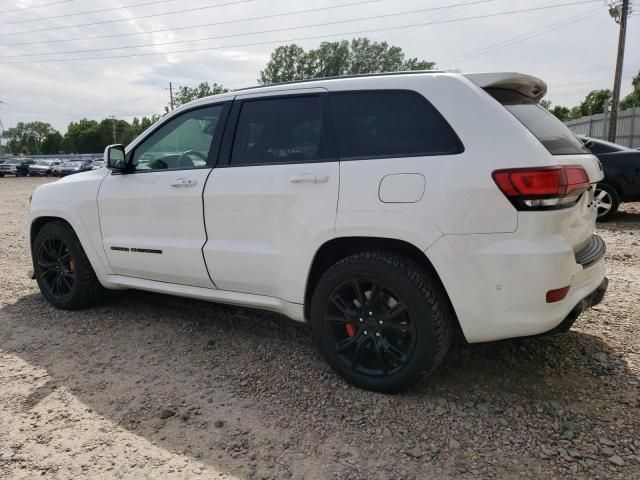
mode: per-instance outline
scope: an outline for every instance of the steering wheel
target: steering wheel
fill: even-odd
[[[194,150],[187,150],[181,154],[178,160],[178,166],[195,166],[192,159],[188,157],[191,155],[198,157],[206,163],[208,159],[205,155],[198,151]]]

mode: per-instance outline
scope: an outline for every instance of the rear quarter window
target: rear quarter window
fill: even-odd
[[[516,91],[496,88],[490,88],[485,90],[516,117],[542,144],[552,155],[588,154],[590,152],[568,127],[536,102]]]
[[[464,149],[457,135],[442,116],[422,95],[412,91],[377,90],[379,91],[336,92],[331,94],[331,103],[340,159],[355,159],[389,157],[445,155],[461,153]]]

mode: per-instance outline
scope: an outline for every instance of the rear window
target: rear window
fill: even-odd
[[[564,124],[548,111],[529,98],[515,91],[503,89],[486,89],[486,91],[512,113],[543,145],[552,155],[590,154],[583,144]]]
[[[436,109],[423,97],[416,92],[408,91],[378,90],[380,91],[339,92],[330,94],[339,151],[341,159],[358,159],[362,158],[440,155],[455,154],[463,151],[462,144],[453,130]]]

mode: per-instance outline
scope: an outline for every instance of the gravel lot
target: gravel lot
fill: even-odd
[[[607,242],[610,291],[603,304],[582,316],[568,335],[476,345],[455,344],[441,368],[428,382],[403,395],[384,395],[353,389],[330,371],[314,349],[307,328],[266,313],[138,292],[115,292],[98,308],[80,312],[63,312],[48,306],[26,274],[30,264],[25,238],[29,193],[49,179],[5,178],[0,180],[0,475],[4,478],[242,478],[376,478],[640,478],[640,204],[626,204],[613,222],[602,225],[600,232]]]

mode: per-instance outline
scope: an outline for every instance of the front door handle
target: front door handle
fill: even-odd
[[[325,175],[318,176],[311,174],[301,174],[290,177],[290,183],[325,183],[328,181],[329,177]]]
[[[180,188],[194,187],[197,183],[197,181],[193,179],[181,178],[179,178],[175,180],[175,182],[170,184],[171,187]]]

